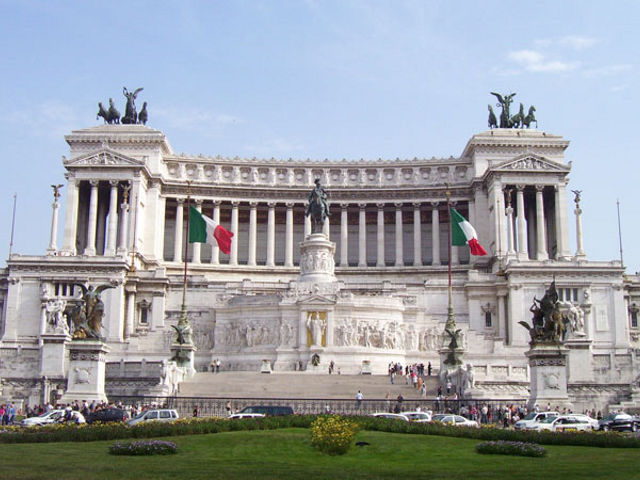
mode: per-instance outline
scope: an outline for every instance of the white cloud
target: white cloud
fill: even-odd
[[[560,38],[558,42],[560,45],[569,47],[577,50],[581,50],[590,47],[594,45],[598,42],[596,38],[574,35],[571,35]]]
[[[543,54],[538,51],[532,50],[521,50],[511,52],[507,55],[509,59],[517,63],[526,70],[530,72],[547,73],[562,73],[574,70],[578,68],[580,64],[579,62],[568,62],[557,60],[550,60]]]
[[[577,35],[568,35],[563,37],[555,38],[536,39],[533,44],[539,48],[547,48],[552,46],[556,46],[566,48],[570,48],[576,50],[580,50],[588,48],[598,43],[598,40],[592,37],[581,36]]]
[[[40,137],[44,137],[58,140],[80,124],[86,122],[85,115],[79,115],[75,109],[67,103],[56,100],[48,100],[31,108],[19,111],[13,111],[5,117],[0,118],[0,124],[5,122],[16,125],[22,125],[27,128],[30,133]]]
[[[632,70],[633,66],[630,64],[616,64],[612,65],[607,65],[595,68],[588,69],[583,72],[586,77],[597,77],[618,75]]]
[[[163,119],[166,124],[172,127],[182,129],[195,129],[200,131],[204,131],[221,128],[223,126],[238,123],[242,123],[242,119],[232,115],[212,112],[197,108],[175,108],[156,108],[153,113],[159,118]]]

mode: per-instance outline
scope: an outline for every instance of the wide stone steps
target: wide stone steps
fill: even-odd
[[[199,372],[193,377],[179,385],[178,397],[270,398],[315,399],[352,399],[360,389],[366,399],[376,399],[395,398],[400,394],[406,399],[422,399],[420,391],[405,383],[405,377],[396,377],[395,384],[391,384],[389,376],[383,375],[358,375],[316,374],[301,372],[282,372],[267,374],[234,371],[221,373]],[[433,399],[436,395],[438,384],[437,376],[424,377],[427,387],[427,399]]]

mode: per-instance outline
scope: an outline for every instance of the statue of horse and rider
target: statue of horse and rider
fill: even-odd
[[[532,325],[524,321],[517,322],[528,330],[531,338],[531,344],[542,343],[560,343],[564,341],[567,333],[567,327],[570,322],[567,316],[562,312],[554,280],[539,301],[535,296],[530,310],[533,314]]]
[[[326,219],[330,216],[330,212],[327,192],[321,184],[319,179],[315,179],[315,186],[309,195],[308,199],[309,203],[305,215],[307,216],[311,216],[312,222],[312,233],[321,233],[323,230],[323,226]]]
[[[145,125],[148,120],[147,102],[144,102],[142,109],[138,114],[136,108],[135,101],[139,92],[143,90],[143,88],[138,88],[131,92],[125,87],[123,87],[123,94],[126,99],[125,115],[120,118],[120,113],[116,108],[112,98],[109,99],[109,108],[107,109],[103,106],[102,101],[98,103],[99,110],[95,119],[102,117],[106,125],[107,124],[141,124]]]

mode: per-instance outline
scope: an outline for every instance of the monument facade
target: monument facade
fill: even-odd
[[[139,123],[122,121],[70,132],[65,138],[71,151],[63,160],[67,180],[61,191],[66,207],[60,247],[56,241],[58,196],[54,200],[51,243],[44,256],[11,255],[0,278],[0,372],[4,397],[40,403],[65,392],[70,372],[72,310],[82,299],[84,284],[110,285],[102,293],[106,393],[155,393],[164,385],[176,386],[165,374],[181,313],[186,226],[188,204],[235,234],[229,256],[206,244],[187,245],[188,278],[185,302],[193,344],[190,361],[199,372],[219,358],[224,369],[259,371],[265,359],[277,371],[307,368],[313,355],[322,367],[332,361],[345,373],[359,373],[365,363],[373,374],[385,374],[389,362],[440,364],[439,351],[451,342],[443,333],[447,319],[448,261],[452,264],[452,299],[465,368],[472,373],[473,390],[489,398],[527,398],[530,378],[528,333],[517,323],[531,319],[530,298],[542,295],[552,279],[574,325],[566,334],[567,396],[574,407],[603,407],[630,399],[638,377],[640,278],[626,274],[618,261],[588,261],[579,230],[574,252],[569,237],[570,212],[567,185],[571,166],[563,157],[570,142],[559,136],[533,129],[495,128],[472,136],[458,157],[382,160],[300,160],[210,157],[175,153],[164,133]],[[488,256],[471,258],[467,247],[453,247],[448,259],[445,189],[449,189],[453,206],[475,227]],[[306,215],[314,185],[323,188],[320,216]],[[577,197],[575,215],[581,214]]]

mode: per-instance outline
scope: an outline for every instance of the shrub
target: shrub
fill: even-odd
[[[312,445],[321,451],[330,455],[341,455],[347,452],[351,448],[357,429],[357,424],[351,420],[338,416],[319,416],[311,425],[311,441]]]
[[[505,441],[499,440],[480,443],[476,445],[477,452],[483,454],[494,454],[511,455],[533,457],[541,457],[546,454],[546,450],[538,444],[523,442]]]
[[[145,440],[140,441],[121,443],[116,443],[109,448],[109,453],[115,455],[165,455],[177,453],[177,445],[173,442],[154,440]]]

